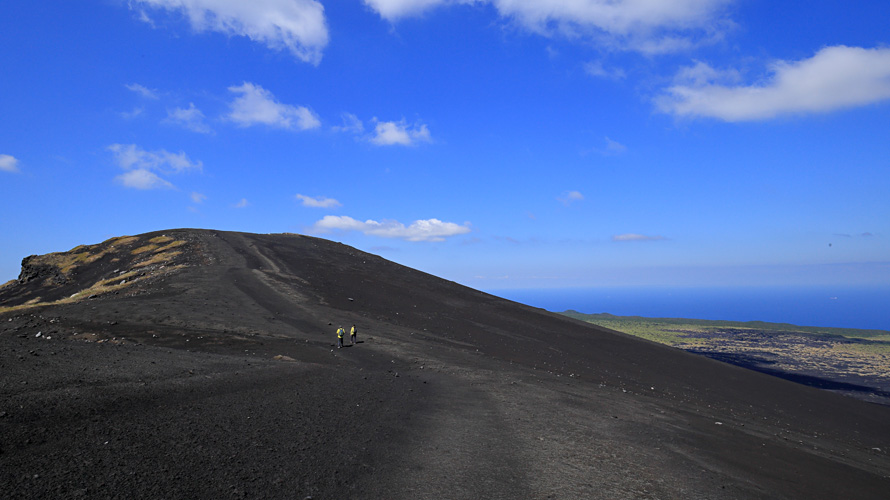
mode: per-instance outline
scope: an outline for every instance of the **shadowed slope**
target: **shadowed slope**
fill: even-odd
[[[0,317],[0,339],[3,343],[3,436],[4,481],[17,496],[114,490],[113,496],[323,498],[840,498],[880,498],[889,490],[890,411],[638,339],[488,295],[336,243],[299,235],[263,235],[197,230],[172,230],[104,243],[62,255],[28,260],[42,266],[0,290],[1,305],[14,307]],[[360,344],[341,350],[334,349],[336,326],[358,325]],[[150,269],[129,287],[108,289],[109,281],[135,269]],[[177,255],[162,246],[133,253],[160,238],[168,245],[178,240]],[[50,304],[21,309],[27,301]]]

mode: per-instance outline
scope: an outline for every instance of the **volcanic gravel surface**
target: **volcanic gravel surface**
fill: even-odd
[[[860,401],[656,344],[488,295],[326,240],[296,235],[264,235],[181,229],[117,239],[63,253],[25,259],[21,278],[0,288],[0,479],[3,498],[544,499],[888,498],[890,489],[890,407]],[[358,343],[337,349],[335,330],[358,327]]]

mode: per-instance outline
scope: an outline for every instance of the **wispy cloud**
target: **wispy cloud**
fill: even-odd
[[[657,241],[666,240],[666,238],[662,236],[650,236],[641,234],[629,233],[624,234],[616,235],[615,234],[612,238],[613,241],[618,242],[628,242],[651,241]]]
[[[737,71],[719,71],[701,62],[680,72],[677,77],[677,83],[666,90],[656,101],[659,110],[680,117],[709,117],[731,122],[766,120],[785,115],[807,113],[821,113],[867,105],[890,99],[890,48],[867,49],[858,47],[834,46],[821,49],[811,58],[798,61],[776,61],[769,66],[770,74],[761,84],[739,85],[730,82],[739,78]]]
[[[670,1],[636,0],[420,0],[416,1],[398,0],[363,0],[383,18],[393,22],[405,17],[420,15],[436,7],[463,4],[492,5],[502,18],[510,20],[530,31],[544,35],[560,34],[573,38],[584,37],[593,39],[603,45],[653,54],[685,50],[697,44],[714,39],[731,23],[723,18],[726,7],[735,0],[674,0]]]
[[[874,236],[874,234],[870,232],[863,232],[856,235],[865,238],[869,238]],[[852,234],[846,233],[834,233],[834,236],[848,238],[852,238],[853,236]]]
[[[202,163],[193,161],[183,152],[172,153],[165,150],[153,151],[147,151],[134,144],[125,145],[121,144],[114,144],[107,147],[107,150],[113,153],[115,163],[127,172],[116,177],[116,181],[127,187],[146,190],[150,189],[173,188],[173,184],[163,178],[158,174],[169,175],[176,174],[192,170],[202,170]]]
[[[364,132],[364,124],[357,116],[351,113],[342,113],[341,117],[343,124],[339,126],[333,126],[332,130],[336,132],[345,132],[357,134],[360,134]]]
[[[396,122],[380,122],[375,118],[376,124],[374,134],[370,139],[371,143],[382,146],[395,145],[413,146],[421,142],[429,142],[431,139],[427,125],[418,123],[410,126],[403,120]]]
[[[168,115],[164,122],[174,124],[195,132],[207,134],[210,134],[214,131],[205,123],[205,115],[191,102],[188,108],[175,108],[168,111]]]
[[[242,198],[242,199],[237,202],[237,203],[233,205],[234,208],[238,208],[239,209],[248,207],[250,204],[246,198]]]
[[[207,198],[207,196],[203,194],[196,192],[192,192],[190,195],[192,202],[196,204],[200,204],[204,202]]]
[[[227,115],[227,119],[245,127],[259,124],[274,127],[295,130],[306,130],[320,127],[320,122],[317,116],[306,107],[289,105],[278,102],[272,93],[260,86],[245,81],[242,85],[229,87],[230,91],[240,95],[230,104],[231,112]]]
[[[15,173],[19,172],[18,164],[19,160],[14,157],[10,155],[4,154],[0,154],[0,171]]]
[[[128,112],[121,112],[119,113],[121,117],[127,120],[133,119],[139,116],[144,112],[144,108],[138,107],[134,107],[132,111]]]
[[[352,133],[373,144],[380,146],[390,146],[394,145],[413,146],[423,142],[431,142],[431,136],[427,125],[419,122],[409,125],[405,119],[398,121],[381,121],[375,117],[370,120],[374,125],[374,130],[369,134],[364,134],[365,128],[363,121],[351,113],[342,113],[342,125],[330,127],[335,132],[341,132]]]
[[[606,145],[604,150],[602,151],[604,155],[610,156],[619,155],[625,152],[628,149],[625,145],[613,140],[608,137],[604,137]]]
[[[589,75],[598,78],[613,80],[621,80],[627,77],[625,70],[621,68],[613,67],[608,68],[604,66],[602,61],[592,61],[584,64],[584,71]]]
[[[159,97],[156,90],[150,89],[140,84],[134,83],[130,84],[126,84],[125,87],[129,90],[141,95],[142,97],[155,100],[159,99]]]
[[[126,172],[116,177],[116,181],[126,187],[143,190],[162,189],[173,189],[174,185],[168,181],[162,178],[152,171],[145,169],[138,168]]]
[[[505,236],[493,236],[494,241],[500,241],[508,243],[514,245],[521,245],[523,242],[513,237]]]
[[[199,170],[203,167],[200,161],[194,162],[190,160],[184,152],[172,153],[165,150],[153,151],[147,151],[134,144],[125,145],[119,144],[108,145],[108,150],[114,153],[116,162],[123,168],[128,169],[138,168],[155,169],[166,172],[172,172],[177,173],[189,170]]]
[[[583,194],[578,191],[568,191],[557,197],[558,201],[567,206],[575,202],[578,202],[584,200]]]
[[[401,18],[416,16],[439,6],[459,3],[468,4],[474,3],[476,0],[417,0],[413,1],[409,0],[363,0],[365,4],[375,11],[382,17],[390,21],[395,21]]]
[[[296,194],[295,198],[300,201],[303,206],[314,208],[334,208],[342,206],[340,202],[335,199],[324,197],[311,197],[300,194]]]
[[[163,9],[167,11],[184,13],[195,31],[213,31],[236,36],[245,36],[274,50],[287,50],[300,60],[318,65],[322,57],[322,52],[328,41],[328,32],[323,5],[315,0],[254,0],[250,1],[230,0],[130,0],[129,5],[138,11],[141,19],[155,25],[146,9]]]
[[[407,226],[397,221],[385,221],[381,222],[370,220],[362,222],[347,216],[336,216],[328,215],[314,224],[312,231],[316,233],[325,233],[333,230],[352,231],[357,231],[367,235],[388,238],[393,238],[416,242],[423,241],[444,241],[446,237],[469,233],[471,230],[468,223],[462,225],[450,222],[444,222],[438,219],[417,220]]]

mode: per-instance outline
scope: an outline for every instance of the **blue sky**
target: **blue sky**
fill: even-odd
[[[182,226],[263,233],[298,232],[336,240],[448,279],[482,289],[640,285],[890,285],[890,17],[888,1],[830,2],[698,0],[254,0],[133,0],[55,1],[5,0],[0,8],[0,235],[0,282],[17,277],[21,258],[124,235]]]

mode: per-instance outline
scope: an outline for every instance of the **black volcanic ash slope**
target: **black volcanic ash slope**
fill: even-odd
[[[119,238],[57,254],[26,258],[20,278],[0,288],[0,402],[0,479],[14,498],[49,496],[155,498],[733,498],[883,498],[890,489],[890,410],[734,367],[494,297],[329,241],[298,235],[265,235],[182,229]],[[360,344],[340,350],[334,348],[336,326],[358,325]]]

